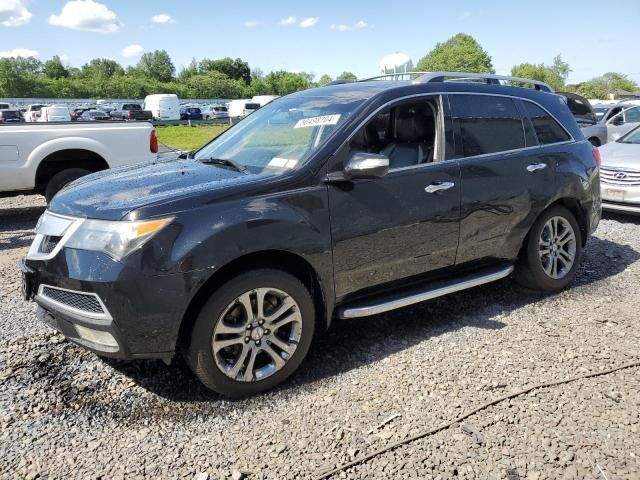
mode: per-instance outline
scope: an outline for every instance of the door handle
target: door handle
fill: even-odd
[[[456,185],[452,182],[435,182],[430,185],[429,185],[425,188],[425,192],[430,193],[435,193],[439,191],[442,191],[447,190],[455,186]]]
[[[546,168],[547,166],[547,164],[543,163],[534,163],[532,164],[531,164],[526,167],[527,171],[532,173]]]

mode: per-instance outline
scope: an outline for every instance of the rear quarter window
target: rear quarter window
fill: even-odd
[[[463,156],[467,157],[525,148],[525,140],[522,120],[513,100],[506,97],[483,95],[450,95],[454,120],[458,123],[463,146]]]
[[[557,121],[538,105],[528,101],[523,101],[525,111],[531,121],[540,145],[544,145],[562,142],[570,140],[570,136]]]

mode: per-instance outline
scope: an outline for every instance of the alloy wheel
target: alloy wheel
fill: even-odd
[[[547,221],[541,230],[539,241],[539,256],[544,272],[550,277],[554,279],[561,279],[568,275],[574,265],[576,252],[577,242],[574,230],[570,222],[562,216],[554,216]]]
[[[302,318],[299,307],[293,298],[284,291],[273,288],[258,288],[242,294],[229,304],[217,321],[213,332],[211,344],[216,365],[225,375],[237,381],[246,382],[259,381],[275,373],[284,367],[296,350],[302,334]]]

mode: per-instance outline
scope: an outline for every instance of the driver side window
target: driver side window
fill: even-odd
[[[625,122],[640,122],[640,107],[635,107],[629,109],[624,112]]]
[[[351,144],[352,151],[363,151],[383,155],[389,158],[389,167],[391,171],[432,162],[437,158],[439,154],[437,146],[439,142],[438,125],[438,104],[435,98],[399,104],[381,111],[362,128],[354,138]]]

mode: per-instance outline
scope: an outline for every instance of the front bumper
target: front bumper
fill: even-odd
[[[39,319],[65,335],[68,339],[102,356],[125,359],[150,358],[170,359],[175,353],[181,321],[193,294],[202,283],[202,272],[151,276],[141,274],[139,270],[121,264],[100,253],[64,248],[54,258],[47,260],[26,260],[23,265],[25,296],[33,299],[38,306],[37,313]]]
[[[640,185],[629,185],[608,183],[603,181],[601,186],[602,204],[603,210],[620,212],[625,213],[629,213],[640,214]]]

